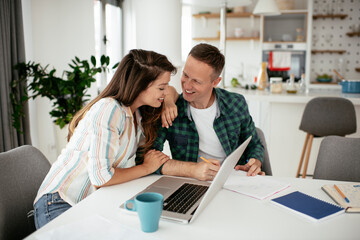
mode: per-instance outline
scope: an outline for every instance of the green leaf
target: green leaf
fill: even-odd
[[[112,68],[113,69],[117,68],[120,63],[120,62],[116,63]]]
[[[105,55],[102,55],[100,59],[101,65],[104,65],[106,61],[106,59]]]
[[[96,58],[93,56],[91,56],[91,63],[94,65],[92,66],[96,66]]]

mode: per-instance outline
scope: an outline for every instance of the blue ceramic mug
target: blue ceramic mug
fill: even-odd
[[[161,214],[163,207],[163,195],[158,193],[152,192],[147,192],[137,195],[133,200],[129,200],[125,202],[125,209],[132,211],[136,211],[140,219],[142,231],[147,232],[153,232],[157,231]],[[134,206],[131,208],[127,207],[130,202]]]

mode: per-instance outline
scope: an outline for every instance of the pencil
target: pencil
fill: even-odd
[[[349,200],[348,199],[338,187],[334,184],[334,187],[338,192],[345,200],[345,201],[349,203]]]
[[[204,156],[199,155],[199,158],[206,162],[210,164],[212,164],[210,161],[203,157]]]

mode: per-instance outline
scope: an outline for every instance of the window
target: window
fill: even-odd
[[[99,59],[101,55],[105,55],[110,57],[110,66],[112,66],[117,62],[121,60],[123,56],[122,15],[121,0],[95,0],[94,3],[95,37],[95,50],[96,58]],[[116,69],[106,73],[97,76],[97,86],[99,92],[105,88],[105,87],[110,81],[114,74]]]

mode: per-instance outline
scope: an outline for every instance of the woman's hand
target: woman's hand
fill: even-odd
[[[164,104],[162,114],[161,113],[162,127],[170,128],[168,127],[173,125],[172,124],[172,123],[177,116],[178,115],[177,108],[177,107],[174,102],[167,100],[165,100],[163,104]]]
[[[144,161],[142,165],[146,170],[148,173],[149,174],[153,173],[154,172],[158,169],[166,162],[170,159],[167,155],[159,151],[152,149],[147,152],[144,157]]]
[[[171,86],[168,86],[168,94],[165,96],[163,104],[163,110],[161,116],[162,123],[162,127],[170,128],[168,127],[173,125],[172,124],[172,123],[177,116],[178,114],[176,103],[177,100],[179,96],[179,94],[177,93],[175,88]]]

